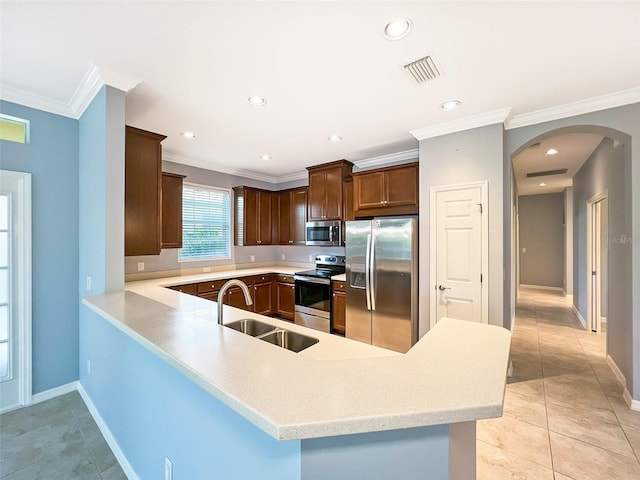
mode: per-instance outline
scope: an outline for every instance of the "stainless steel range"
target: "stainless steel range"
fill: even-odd
[[[345,274],[345,257],[333,255],[316,255],[315,259],[316,269],[296,273],[294,277],[295,287],[295,323],[304,326],[329,333],[331,329],[331,276]]]

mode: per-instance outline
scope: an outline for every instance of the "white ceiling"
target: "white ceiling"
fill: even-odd
[[[530,195],[562,192],[566,187],[572,186],[572,179],[602,140],[602,135],[582,133],[571,133],[558,135],[544,139],[525,149],[513,158],[512,162],[519,195]],[[543,172],[561,169],[567,169],[566,174],[526,178],[527,173]],[[551,147],[559,152],[554,155],[547,155],[546,153]],[[541,182],[547,185],[540,186]]]
[[[218,170],[261,175],[275,182],[293,178],[308,166],[344,158],[355,161],[417,148],[417,140],[408,132],[509,107],[516,116],[640,87],[640,2],[557,1],[553,2],[239,2],[138,1],[118,2],[5,2],[0,3],[1,50],[0,95],[7,100],[28,99],[33,104],[72,105],[94,64],[104,76],[137,86],[127,93],[127,124],[169,136],[163,143],[167,159]],[[443,76],[427,84],[415,86],[408,79],[401,66],[428,54],[435,56]],[[405,39],[389,43],[381,33],[386,22],[399,15],[411,18],[414,28]],[[460,110],[444,113],[438,105],[453,98],[463,102]],[[250,106],[246,100],[249,95],[264,95],[268,103],[263,107]],[[179,136],[181,131],[193,130],[198,138],[189,141]],[[326,138],[334,133],[343,137],[343,142],[329,143]],[[272,161],[259,160],[262,154],[272,155]]]

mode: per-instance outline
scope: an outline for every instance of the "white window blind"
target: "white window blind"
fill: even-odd
[[[183,246],[180,252],[180,260],[187,260],[219,258],[230,258],[230,194],[228,190],[219,189],[184,183],[183,189]]]

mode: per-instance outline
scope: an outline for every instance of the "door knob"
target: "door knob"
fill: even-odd
[[[450,287],[444,287],[443,285],[439,285],[438,288],[440,291],[444,291],[452,288]]]

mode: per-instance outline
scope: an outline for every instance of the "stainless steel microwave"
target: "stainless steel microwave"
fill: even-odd
[[[315,221],[313,222],[306,222],[306,230],[305,241],[306,245],[319,246],[341,246],[342,242],[341,221]]]

